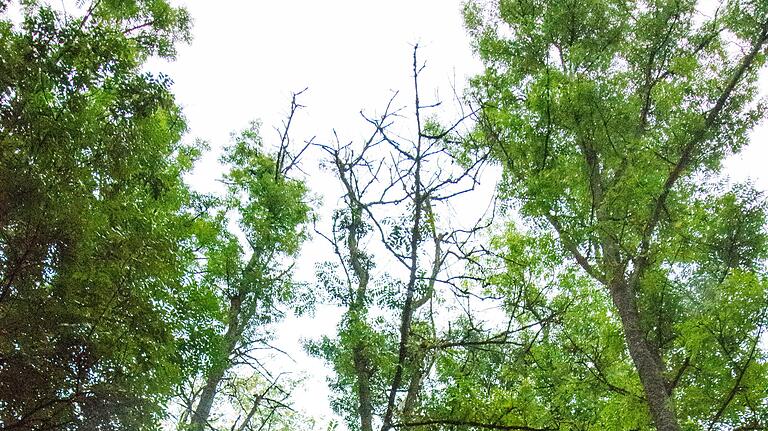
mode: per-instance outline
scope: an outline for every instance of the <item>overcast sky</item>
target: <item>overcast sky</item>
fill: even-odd
[[[214,2],[179,2],[188,8],[194,20],[194,40],[190,46],[181,46],[177,60],[171,64],[153,63],[151,69],[165,71],[175,81],[174,90],[191,127],[191,136],[207,139],[215,146],[226,143],[230,132],[245,127],[251,119],[263,120],[265,139],[273,139],[272,126],[278,124],[287,110],[291,92],[309,88],[301,100],[307,108],[297,123],[297,130],[328,139],[332,128],[353,136],[365,132],[358,113],[360,109],[372,110],[382,108],[394,89],[407,90],[410,85],[412,45],[419,43],[428,66],[426,79],[432,87],[439,85],[450,96],[449,82],[454,73],[460,83],[474,71],[479,70],[479,64],[473,57],[462,24],[459,0],[410,1],[394,0],[383,2],[342,0],[323,2],[301,0],[265,1],[225,1]]]
[[[182,46],[175,63],[153,62],[148,69],[166,73],[175,81],[174,90],[190,125],[189,139],[200,138],[209,141],[215,151],[228,142],[230,133],[246,126],[250,120],[259,119],[264,122],[263,135],[268,143],[275,143],[276,135],[271,129],[285,117],[292,91],[310,88],[300,101],[307,107],[296,120],[296,138],[328,139],[333,128],[351,140],[368,132],[358,113],[362,109],[375,112],[384,106],[394,89],[410,90],[412,45],[419,43],[428,68],[424,80],[429,96],[438,91],[441,99],[450,98],[453,78],[460,85],[473,73],[479,70],[479,63],[472,55],[460,15],[461,3],[456,0],[392,0],[385,2],[342,0],[321,2],[308,0],[252,1],[180,1],[188,8],[194,20],[194,40],[190,46]],[[298,404],[313,415],[329,415],[324,370],[319,360],[311,360],[302,354],[298,341],[300,337],[315,337],[333,330],[339,311],[324,308],[319,310],[315,321],[305,319],[291,322],[278,339],[310,376],[307,388],[296,395]],[[754,178],[760,189],[768,190],[768,178],[764,166],[768,161],[765,140],[766,128],[763,124],[753,135],[753,143],[744,153],[727,164],[728,172],[736,179]],[[189,180],[202,191],[215,190],[220,172],[214,161],[218,154],[214,151]],[[325,183],[312,178],[309,184],[318,193],[324,192]],[[309,279],[312,275],[311,266],[301,267],[299,277]],[[768,86],[764,75],[763,87]]]

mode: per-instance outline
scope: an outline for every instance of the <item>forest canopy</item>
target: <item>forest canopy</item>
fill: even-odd
[[[99,0],[62,3],[30,0],[0,3],[0,430],[124,430],[233,431],[326,429],[374,430],[768,430],[768,203],[763,189],[729,179],[724,163],[750,145],[750,135],[767,115],[759,80],[768,56],[768,2],[760,0],[496,0],[467,0],[461,11],[470,43],[483,68],[445,100],[427,90],[429,49],[415,44],[409,53],[410,84],[360,110],[358,131],[337,130],[333,124],[298,139],[297,123],[313,112],[303,101],[310,89],[292,92],[284,119],[271,136],[258,120],[242,126],[226,144],[194,140],[169,76],[150,71],[153,59],[173,60],[182,46],[193,44],[193,18],[185,8],[167,0]],[[311,417],[293,395],[311,388],[291,368],[299,367],[275,342],[288,320],[313,317],[317,306],[332,310],[338,324],[332,333],[305,340],[302,349],[326,367],[330,392],[334,419]],[[214,153],[221,173],[210,193],[189,186],[201,159]],[[322,250],[319,261],[308,262],[307,249]]]

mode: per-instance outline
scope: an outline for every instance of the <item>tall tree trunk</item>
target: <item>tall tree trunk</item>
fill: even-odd
[[[230,357],[236,346],[240,335],[240,318],[242,298],[238,295],[230,299],[229,322],[224,338],[221,354],[207,378],[200,396],[200,400],[191,419],[190,424],[192,431],[202,431],[206,430],[214,399],[224,375],[231,365],[230,361]]]
[[[207,425],[215,395],[216,395],[218,386],[224,376],[225,370],[223,366],[218,368],[207,376],[206,383],[200,396],[200,400],[196,408],[190,424],[193,431],[203,431],[207,429]]]
[[[679,431],[680,427],[676,415],[672,398],[664,374],[664,369],[658,349],[647,340],[641,326],[639,313],[633,288],[622,277],[610,284],[610,291],[613,302],[619,312],[629,352],[639,375],[647,400],[653,422],[659,431]]]
[[[353,359],[355,370],[357,375],[358,391],[358,412],[361,423],[361,431],[372,431],[372,408],[370,382],[370,364],[364,351],[364,347],[359,344],[353,348]]]
[[[347,246],[349,253],[349,259],[358,282],[358,286],[354,293],[350,292],[350,299],[349,314],[352,319],[362,322],[366,313],[366,294],[370,276],[363,252],[359,248],[359,240],[363,235],[362,206],[360,202],[361,197],[356,195],[352,187],[346,186],[350,204],[351,220],[347,237]],[[371,364],[363,342],[358,340],[353,347],[353,363],[357,380],[358,404],[358,414],[360,419],[361,431],[373,431],[372,421],[373,411],[371,396]]]

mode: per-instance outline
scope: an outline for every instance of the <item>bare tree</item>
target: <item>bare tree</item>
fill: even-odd
[[[362,431],[372,431],[377,424],[384,431],[394,428],[396,418],[416,415],[425,379],[431,373],[436,349],[441,343],[434,317],[436,293],[439,286],[461,290],[459,280],[464,280],[464,267],[480,249],[469,246],[470,240],[482,227],[479,223],[461,230],[440,217],[439,210],[450,210],[452,203],[476,188],[478,175],[484,164],[484,156],[460,164],[453,150],[458,147],[475,111],[462,104],[459,118],[447,126],[440,125],[432,113],[442,102],[423,103],[419,84],[425,65],[418,61],[418,45],[413,48],[413,104],[411,133],[403,132],[401,125],[407,114],[407,109],[396,107],[399,93],[393,93],[382,114],[375,116],[360,114],[372,130],[368,138],[359,144],[343,143],[334,130],[334,143],[317,145],[327,154],[327,165],[343,187],[342,206],[334,215],[331,233],[317,232],[327,239],[337,257],[341,275],[338,297],[347,308],[345,317],[347,336],[341,349],[347,349],[351,363],[356,423]],[[382,308],[381,301],[398,320],[389,323],[389,341],[383,351],[363,331],[376,332],[374,315]]]

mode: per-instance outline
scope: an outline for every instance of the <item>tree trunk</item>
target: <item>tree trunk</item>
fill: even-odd
[[[216,395],[218,386],[222,379],[225,371],[225,367],[219,367],[207,377],[206,382],[200,397],[200,400],[196,408],[190,424],[193,431],[203,431],[207,429],[207,425],[215,395]]]
[[[629,352],[637,370],[645,393],[653,422],[659,431],[679,431],[680,427],[675,413],[674,404],[664,374],[664,367],[657,349],[646,339],[640,323],[640,317],[633,289],[623,278],[611,283],[610,290],[613,302],[619,312]]]
[[[353,359],[355,370],[357,375],[358,389],[358,412],[361,423],[361,431],[372,431],[372,409],[370,385],[370,374],[368,361],[362,346],[358,344],[353,351]]]
[[[206,378],[206,382],[200,396],[200,400],[191,419],[190,424],[192,431],[202,431],[206,430],[213,402],[219,386],[227,370],[231,366],[230,357],[236,346],[240,335],[240,320],[241,304],[242,300],[238,295],[230,299],[229,322],[224,338],[223,343],[222,356],[217,359],[213,368]]]

